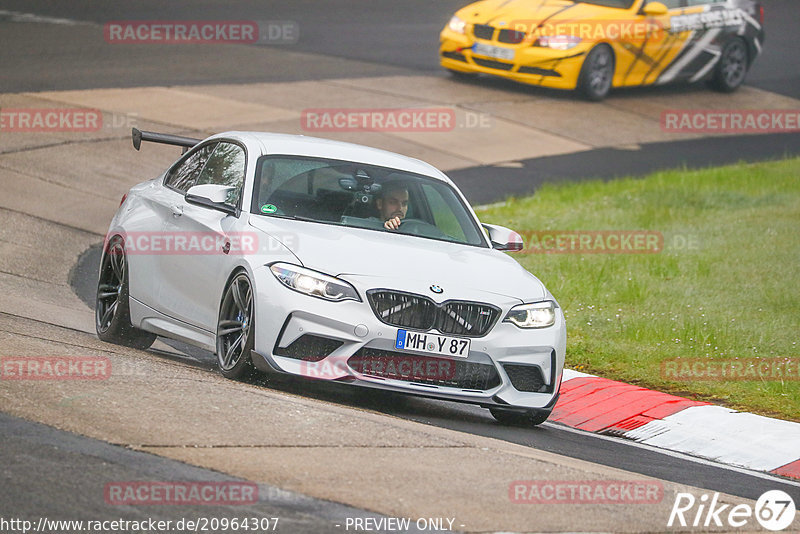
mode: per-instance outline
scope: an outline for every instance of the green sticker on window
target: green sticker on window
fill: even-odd
[[[277,211],[277,207],[274,205],[270,204],[266,204],[262,206],[261,207],[261,212],[269,214],[270,213],[274,213]]]

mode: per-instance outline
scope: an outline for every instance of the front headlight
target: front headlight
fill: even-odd
[[[448,28],[452,31],[461,34],[465,34],[466,22],[457,16],[453,16],[450,20],[448,24]]]
[[[274,263],[270,268],[275,277],[288,288],[304,294],[331,301],[355,300],[362,301],[354,287],[345,281],[302,267],[286,263]]]
[[[581,38],[577,36],[567,35],[557,35],[553,36],[541,36],[535,41],[534,46],[545,47],[558,50],[567,50],[575,47],[581,42]]]
[[[554,325],[556,315],[555,311],[556,307],[555,303],[551,301],[545,301],[529,304],[524,304],[516,306],[510,310],[504,320],[506,322],[510,322],[521,328],[544,328]]]

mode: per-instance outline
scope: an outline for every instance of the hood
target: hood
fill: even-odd
[[[481,2],[477,2],[458,11],[457,15],[468,23],[475,24],[488,24],[496,27],[514,29],[515,25],[520,24],[528,31],[532,31],[537,25],[545,21],[550,22],[564,22],[590,18],[604,18],[610,16],[617,16],[621,10],[603,6],[566,0],[488,0]]]
[[[439,302],[450,299],[460,299],[485,301],[500,305],[541,300],[548,294],[542,283],[506,254],[495,250],[392,233],[308,222],[264,217],[252,217],[250,224],[278,239],[302,262],[303,266],[356,283],[361,289],[382,287],[424,294]],[[437,285],[445,290],[437,296],[430,289],[430,285]]]

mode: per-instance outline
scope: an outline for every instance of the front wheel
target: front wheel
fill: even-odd
[[[734,91],[740,87],[744,81],[749,67],[749,63],[747,51],[745,43],[741,39],[737,38],[727,43],[723,49],[721,56],[715,68],[713,77],[710,84],[716,90],[722,92],[729,93]]]
[[[512,410],[492,407],[490,410],[491,414],[499,423],[510,426],[523,426],[527,427],[540,425],[546,421],[550,415],[550,411],[528,410],[523,411],[519,410]]]
[[[604,99],[608,94],[612,86],[614,71],[614,55],[609,45],[601,44],[592,49],[586,57],[582,66],[578,80],[577,89],[584,97],[591,101],[599,101]]]
[[[220,373],[227,378],[241,380],[252,377],[256,372],[252,362],[250,354],[254,347],[255,330],[254,323],[254,297],[252,285],[247,275],[243,272],[234,276],[227,288],[221,303],[218,321],[217,334],[217,359]]]
[[[123,240],[117,236],[109,240],[103,256],[96,294],[95,317],[97,335],[102,341],[144,350],[150,347],[156,339],[156,335],[136,328],[131,323],[129,305],[129,287],[128,282],[129,276]]]

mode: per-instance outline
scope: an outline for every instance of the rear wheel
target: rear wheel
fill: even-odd
[[[490,411],[493,417],[501,424],[512,426],[535,426],[544,423],[550,415],[551,411],[527,410],[515,410],[491,407]]]
[[[140,349],[147,349],[152,345],[157,336],[132,326],[130,319],[129,300],[128,269],[123,240],[117,235],[109,241],[103,257],[97,288],[95,312],[97,336],[103,341]]]
[[[614,71],[614,57],[613,52],[609,46],[604,44],[600,44],[591,50],[584,60],[578,80],[577,89],[584,97],[591,101],[599,101],[604,99],[608,94],[612,86]]]
[[[735,38],[727,43],[723,49],[721,56],[715,68],[713,77],[710,84],[713,88],[721,92],[729,93],[734,91],[740,87],[744,81],[749,67],[749,60],[745,43],[740,38]]]
[[[255,329],[253,322],[254,314],[254,298],[252,286],[246,273],[242,272],[233,277],[225,292],[220,308],[217,331],[217,354],[218,366],[222,375],[227,378],[242,380],[250,378],[256,374],[250,354],[254,347]]]

